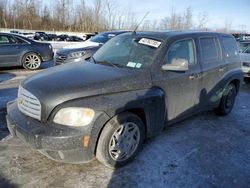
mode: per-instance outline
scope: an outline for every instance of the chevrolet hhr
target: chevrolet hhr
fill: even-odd
[[[229,34],[209,32],[172,31],[168,32],[140,32],[126,33],[115,37],[103,45],[91,58],[89,62],[68,64],[43,71],[28,78],[20,84],[17,100],[8,103],[7,110],[7,121],[9,130],[13,136],[16,136],[36,150],[53,160],[71,163],[78,163],[87,162],[95,158],[108,167],[119,167],[125,165],[135,157],[146,139],[153,136],[167,126],[194,114],[206,110],[213,110],[219,115],[226,115],[231,112],[243,78],[241,64],[235,39]]]

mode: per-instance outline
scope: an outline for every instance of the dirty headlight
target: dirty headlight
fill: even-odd
[[[64,108],[58,111],[53,120],[55,123],[70,126],[79,126],[77,127],[89,125],[93,119],[95,115],[95,111],[89,108],[70,107],[68,108]]]

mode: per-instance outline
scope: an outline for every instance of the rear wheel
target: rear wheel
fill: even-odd
[[[226,115],[230,113],[231,112],[234,105],[235,100],[237,93],[236,87],[235,84],[231,83],[226,87],[226,88],[222,98],[221,99],[219,107],[216,108],[215,111],[218,115]]]
[[[31,70],[35,70],[39,69],[39,68],[41,64],[41,59],[39,55],[35,53],[32,52],[30,53],[25,54],[22,60],[22,64],[25,69]]]
[[[145,130],[144,125],[140,118],[132,113],[123,113],[116,116],[109,121],[105,126],[100,136],[97,147],[96,154],[97,159],[102,163],[107,166],[113,168],[122,166],[126,164],[134,158],[142,146],[145,136]]]

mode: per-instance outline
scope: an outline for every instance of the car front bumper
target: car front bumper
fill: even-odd
[[[7,110],[7,116],[6,116],[8,128],[12,136],[17,137],[30,146],[34,149],[38,151],[53,160],[62,162],[71,163],[84,163],[89,161],[94,158],[95,146],[96,144],[95,139],[91,139],[91,128],[86,128],[78,129],[69,127],[61,126],[56,126],[42,123],[38,121],[24,115],[19,111],[16,102],[8,103]],[[106,114],[106,116],[101,116],[102,118],[95,122],[100,124],[106,122],[108,118]],[[85,137],[90,139],[88,145],[84,145],[84,141]]]

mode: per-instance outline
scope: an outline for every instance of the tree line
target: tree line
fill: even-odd
[[[133,11],[122,8],[116,0],[93,0],[93,6],[87,6],[84,0],[77,1],[73,0],[54,0],[44,4],[43,0],[0,0],[0,28],[28,29],[35,30],[62,31],[85,32],[96,32],[115,29],[126,29],[130,30],[135,28],[142,16],[138,16]],[[170,15],[167,16],[159,20],[150,20],[147,18],[141,25],[139,29],[144,30],[169,29],[195,29],[206,30],[206,23],[208,19],[208,15],[204,13],[199,14],[196,22],[193,21],[194,17],[193,12],[191,7],[187,7],[181,14],[172,9]]]

